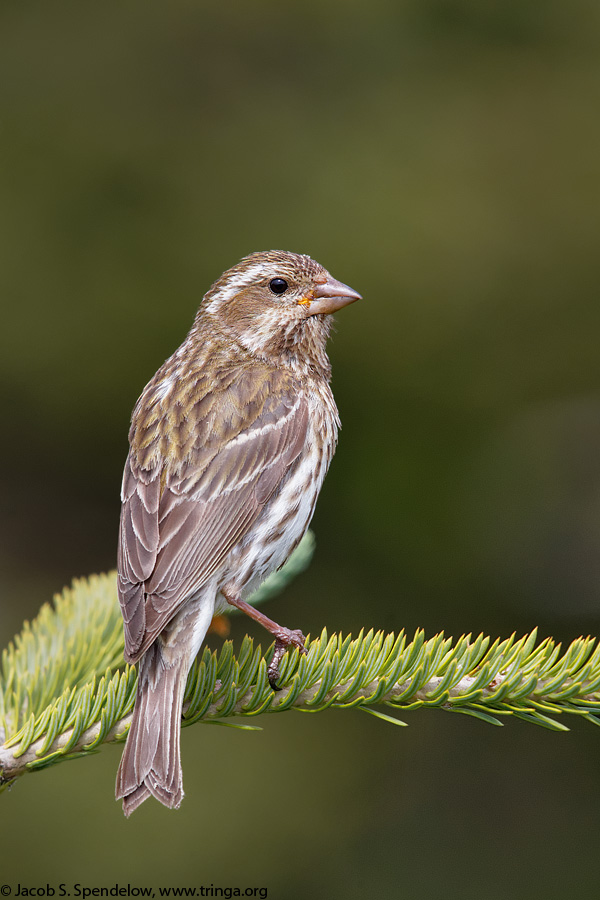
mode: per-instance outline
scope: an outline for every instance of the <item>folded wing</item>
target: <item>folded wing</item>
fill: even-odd
[[[133,444],[125,468],[118,556],[119,592],[125,627],[125,655],[129,662],[136,662],[186,600],[220,569],[232,548],[241,540],[296,462],[307,440],[308,410],[306,400],[293,381],[275,372],[262,378],[259,391],[247,372],[204,394],[190,407],[191,440],[187,429],[185,454],[176,440],[171,444],[168,418],[156,439],[161,442],[160,462],[150,467],[141,466]]]

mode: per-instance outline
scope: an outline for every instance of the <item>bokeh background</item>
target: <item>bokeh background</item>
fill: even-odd
[[[534,627],[563,641],[600,630],[600,305],[598,301],[600,201],[600,8],[587,0],[401,0],[173,3],[4,3],[0,12],[1,452],[1,644],[73,577],[114,567],[120,482],[130,410],[147,379],[184,338],[203,292],[222,271],[250,251],[275,247],[310,253],[365,297],[340,315],[330,353],[344,430],[314,519],[318,550],[311,568],[270,608],[276,619],[308,631],[375,628],[486,633],[502,637]],[[498,730],[468,718],[431,711],[406,716],[411,728],[397,729],[354,711],[263,717],[261,734],[195,725],[182,734],[186,799],[178,814],[148,803],[126,823],[112,794],[120,747],[25,778],[2,797],[1,881],[13,884],[258,886],[274,898],[465,898],[596,897],[597,837],[600,826],[600,733],[576,721],[569,734],[556,734],[516,721]],[[233,638],[259,630],[237,618]]]

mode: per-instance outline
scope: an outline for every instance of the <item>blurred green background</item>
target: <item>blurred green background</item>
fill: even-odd
[[[307,631],[379,628],[507,635],[534,627],[565,642],[582,633],[600,634],[600,306],[598,302],[600,199],[600,7],[586,0],[409,0],[173,3],[4,3],[0,12],[0,79],[1,489],[1,645],[72,577],[114,567],[120,484],[130,410],[145,383],[186,334],[201,296],[222,271],[253,250],[275,247],[309,253],[365,297],[340,315],[330,352],[344,431],[313,522],[318,544],[313,566],[270,607],[275,619]],[[600,825],[600,733],[581,723],[562,736],[515,721],[500,729],[433,711],[406,716],[411,727],[400,731],[353,710],[309,716],[264,717],[259,735],[196,725],[182,735],[186,801],[177,814],[149,802],[127,823],[112,797],[120,747],[25,778],[2,798],[1,880],[14,886],[58,883],[266,887],[271,898],[465,898],[596,897],[597,836]],[[259,630],[238,617],[233,638]]]

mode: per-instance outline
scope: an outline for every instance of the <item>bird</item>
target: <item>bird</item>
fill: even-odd
[[[121,494],[117,578],[119,599],[123,618],[126,662],[138,665],[137,691],[132,718],[117,775],[116,794],[127,817],[151,795],[168,808],[178,808],[184,795],[180,754],[180,733],[186,677],[214,616],[233,605],[264,626],[276,640],[267,676],[276,690],[280,661],[289,646],[305,652],[303,631],[278,625],[245,600],[268,575],[283,565],[308,528],[323,481],[335,451],[340,420],[330,385],[331,367],[325,347],[335,312],[362,297],[307,255],[274,250],[252,253],[224,273],[204,295],[187,338],[147,384],[133,410]]]

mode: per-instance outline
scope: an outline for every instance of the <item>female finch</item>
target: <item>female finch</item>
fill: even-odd
[[[339,417],[329,384],[331,370],[325,347],[331,324],[330,314],[361,297],[308,256],[279,251],[253,253],[221,276],[206,294],[185,342],[162,366],[144,390],[133,411],[123,483],[118,558],[118,586],[125,631],[125,657],[130,664],[139,661],[137,694],[132,721],[117,776],[116,793],[127,816],[151,795],[168,807],[179,807],[183,794],[180,754],[180,723],[187,675],[214,614],[233,604],[264,625],[276,638],[275,653],[268,672],[272,686],[277,681],[279,660],[290,644],[304,650],[304,635],[276,624],[243,600],[273,571],[282,565],[305,533],[336,445]]]

